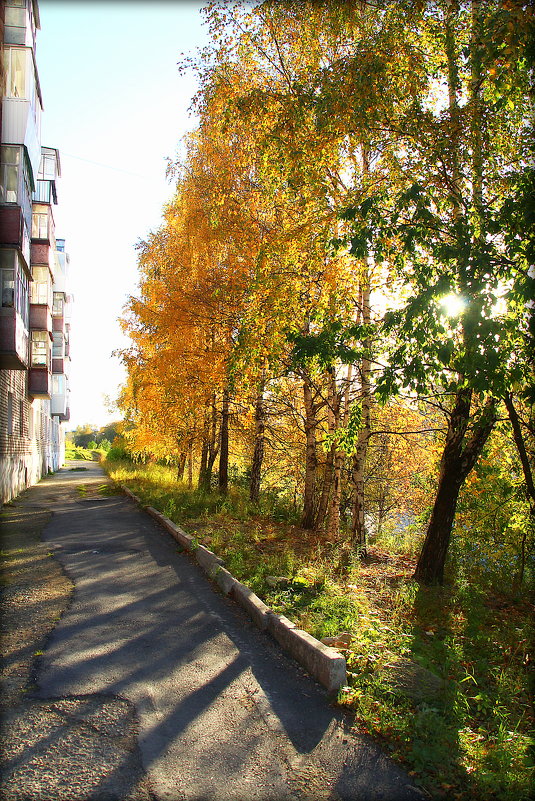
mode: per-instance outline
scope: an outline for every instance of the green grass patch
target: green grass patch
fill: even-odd
[[[75,446],[70,443],[66,443],[65,454],[65,460],[76,460],[95,461],[95,451],[90,450],[77,446]]]

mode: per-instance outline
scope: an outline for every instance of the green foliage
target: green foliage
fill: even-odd
[[[324,451],[329,451],[333,444],[336,443],[337,448],[349,456],[354,452],[357,446],[359,433],[362,419],[362,408],[360,404],[354,403],[351,407],[349,412],[347,424],[339,427],[336,431],[325,435],[323,442]]]
[[[124,446],[119,445],[110,447],[106,453],[106,459],[110,462],[117,462],[123,460],[127,462],[131,462],[131,456]]]
[[[493,433],[478,464],[459,498],[449,570],[452,577],[462,581],[477,580],[478,585],[491,587],[502,592],[510,592],[513,585],[519,591],[532,585],[535,575],[535,535],[530,518],[529,504],[526,497],[518,455],[508,436],[508,431],[503,422]]]
[[[323,369],[331,368],[338,361],[347,364],[358,361],[364,357],[370,355],[368,339],[376,333],[377,326],[372,324],[366,325],[348,325],[339,320],[333,321],[325,320],[321,321],[321,329],[316,332],[306,334],[289,330],[285,334],[292,347],[291,357],[295,367],[314,365]]]
[[[496,209],[486,207],[485,226],[495,235],[484,242],[479,241],[475,222],[468,217],[450,221],[434,212],[439,202],[436,189],[416,183],[388,198],[378,195],[341,214],[354,228],[346,241],[355,257],[361,257],[361,249],[375,253],[377,258],[388,258],[411,291],[404,305],[385,314],[381,331],[389,352],[389,364],[378,379],[378,393],[385,398],[402,386],[424,395],[432,382],[440,382],[447,390],[456,386],[456,374],[462,375],[465,383],[479,392],[490,391],[502,396],[506,388],[523,380],[525,367],[522,357],[531,312],[524,304],[533,288],[533,280],[527,273],[525,254],[528,244],[526,231],[520,238],[520,226],[512,214],[512,201],[507,199]],[[465,307],[458,316],[448,315],[440,301],[451,293],[458,295]],[[496,312],[498,300],[506,291],[507,311]],[[503,252],[503,236],[509,241],[508,252]],[[523,208],[520,199],[515,207]],[[516,215],[523,217],[519,208]]]

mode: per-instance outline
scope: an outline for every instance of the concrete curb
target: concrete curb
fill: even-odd
[[[259,629],[264,630],[268,629],[268,619],[272,611],[266,604],[245,585],[236,580],[231,590],[230,595],[248,614],[255,623]]]
[[[294,623],[283,616],[269,612],[267,624],[267,629],[283,648],[326,688],[330,692],[335,692],[347,683],[346,666],[346,660],[338,651],[321,643],[306,631],[298,629]]]
[[[120,484],[121,489],[153,518],[161,524],[182,547],[191,552],[200,566],[207,575],[216,582],[224,594],[228,595],[242,607],[260,630],[266,631],[330,693],[334,693],[347,683],[346,660],[338,651],[325,645],[306,632],[297,628],[295,624],[284,616],[276,614],[249,588],[237,580],[224,566],[224,561],[210,550],[196,542],[194,538],[153,507],[143,505],[140,499],[125,486]]]

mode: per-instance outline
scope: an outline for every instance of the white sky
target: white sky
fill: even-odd
[[[117,321],[128,295],[136,292],[137,273],[135,243],[159,225],[162,207],[173,191],[165,176],[166,158],[175,159],[182,136],[196,124],[187,111],[196,88],[193,76],[179,77],[177,64],[182,53],[192,53],[207,43],[206,29],[202,27],[201,2],[181,0],[134,2],[130,0],[39,0],[41,27],[37,40],[37,64],[43,97],[42,143],[60,150],[62,174],[58,187],[58,205],[54,210],[57,236],[66,240],[66,251],[71,255],[69,285],[74,298],[71,332],[71,428],[88,422],[99,427],[121,415],[106,410],[104,395],[115,399],[125,375],[121,363],[111,355],[113,350],[128,345]]]

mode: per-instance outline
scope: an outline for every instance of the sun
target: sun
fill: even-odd
[[[446,316],[451,317],[457,317],[463,312],[466,307],[466,300],[461,296],[451,293],[440,299],[440,304],[443,309]]]

